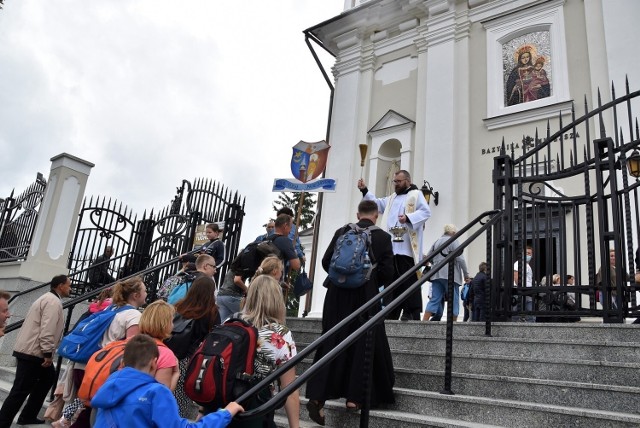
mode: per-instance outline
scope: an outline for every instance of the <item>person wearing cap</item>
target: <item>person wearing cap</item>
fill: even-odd
[[[217,267],[221,266],[224,262],[225,256],[225,249],[224,244],[220,241],[219,237],[222,230],[217,223],[211,223],[207,224],[205,232],[209,242],[205,244],[201,247],[201,253],[209,255],[213,257],[215,261]]]

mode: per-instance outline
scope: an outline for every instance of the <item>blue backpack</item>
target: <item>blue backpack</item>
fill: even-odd
[[[124,310],[135,309],[130,305],[125,305],[121,307],[111,305],[102,311],[93,314],[81,322],[68,334],[62,340],[57,350],[58,355],[67,358],[72,361],[82,363],[86,363],[95,352],[101,349],[100,343],[106,330],[108,329],[116,314]]]
[[[175,305],[177,302],[185,297],[192,283],[190,280],[189,282],[185,282],[173,288],[166,301],[170,304]]]
[[[467,303],[469,298],[470,285],[469,283],[465,283],[461,291],[461,298],[463,301],[463,302]]]
[[[357,288],[363,285],[368,281],[373,270],[377,264],[371,262],[370,253],[371,238],[370,236],[371,230],[380,228],[373,226],[366,228],[361,228],[355,224],[349,224],[346,232],[337,239],[329,266],[328,273],[329,280],[336,286],[342,288]]]

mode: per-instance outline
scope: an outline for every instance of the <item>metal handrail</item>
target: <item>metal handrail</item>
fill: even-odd
[[[92,265],[84,269],[80,270],[68,275],[69,279],[75,279],[75,277],[80,276],[85,273],[95,268],[105,264],[109,264],[118,259],[128,257],[135,255],[134,251],[118,256],[114,257],[98,263]],[[26,290],[13,294],[8,303],[12,302],[17,298],[48,286],[50,286],[51,282],[47,282],[38,285]]]
[[[333,336],[391,293],[405,280],[432,261],[435,256],[442,251],[477,224],[484,224],[468,238],[454,251],[444,256],[442,260],[425,273],[404,292],[352,333],[336,347],[300,375],[290,384],[281,390],[266,402],[255,408],[244,412],[236,416],[240,420],[261,416],[283,405],[289,395],[295,391],[311,377],[324,367],[376,325],[384,321],[387,315],[395,309],[424,283],[461,253],[468,245],[498,222],[502,214],[502,210],[490,210],[481,214],[428,255],[418,264],[408,271],[378,294],[365,303],[356,311],[351,314],[306,347],[295,356],[259,382],[236,400],[241,403],[246,401],[278,378],[285,372],[294,367]],[[361,413],[361,418],[368,418],[366,406]],[[447,331],[448,336],[452,334],[452,330],[448,326]],[[450,316],[448,322],[452,325],[453,321]],[[487,217],[491,217],[487,222],[482,221]]]
[[[174,258],[149,268],[137,272],[108,284],[102,286],[71,299],[63,303],[63,310],[69,308],[73,309],[77,304],[98,296],[103,290],[111,287],[116,283],[135,276],[141,276],[153,273],[180,261],[180,256]],[[17,329],[21,327],[24,321],[25,320],[21,320],[8,325],[5,329],[5,334]],[[31,291],[37,290],[46,286],[50,286],[50,282],[48,282],[32,288],[13,296],[10,301],[15,297],[25,294]],[[76,275],[79,275],[98,265],[97,264],[89,268],[84,269],[68,276],[71,278]],[[198,252],[200,250],[198,249],[186,253],[191,254]]]

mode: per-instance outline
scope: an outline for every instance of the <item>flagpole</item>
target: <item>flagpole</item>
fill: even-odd
[[[297,243],[299,234],[300,223],[304,196],[305,191],[300,191],[300,198],[298,203],[296,221],[296,227],[294,235],[293,245],[295,251]],[[292,272],[290,269],[289,274],[289,281],[288,281],[291,285]],[[288,287],[285,296],[285,304],[288,297],[289,289]],[[301,259],[301,266],[303,262]]]

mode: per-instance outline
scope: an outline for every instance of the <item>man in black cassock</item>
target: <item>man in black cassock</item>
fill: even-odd
[[[363,387],[364,381],[363,365],[365,349],[365,340],[364,336],[307,382],[306,395],[309,400],[307,406],[311,419],[324,426],[323,406],[326,399],[346,398],[347,410],[358,410],[365,400]],[[323,309],[322,330],[323,334],[359,308],[378,293],[380,284],[391,284],[394,273],[394,266],[391,236],[385,231],[377,227],[371,229],[371,241],[372,263],[377,263],[368,281],[358,288],[338,288],[327,278],[324,284],[327,288]],[[394,403],[393,387],[395,380],[392,359],[384,324],[382,323],[373,328],[374,337],[373,366],[371,384],[371,408],[383,403]],[[381,305],[375,305],[365,315],[335,335],[315,352],[314,363],[324,356],[381,309]],[[363,200],[358,207],[358,227],[363,228],[374,227],[378,215],[378,205],[373,201]],[[323,268],[328,271],[337,239],[349,230],[349,224],[337,230],[322,259]]]

